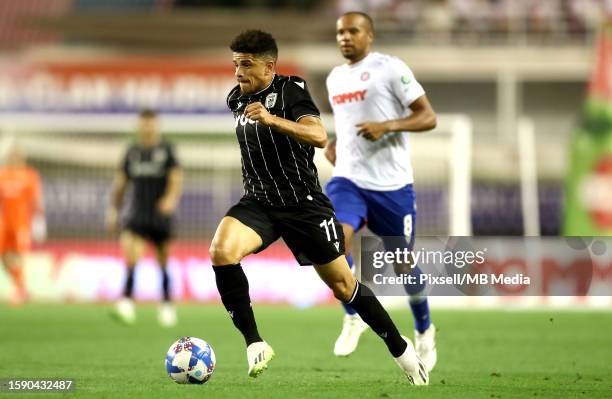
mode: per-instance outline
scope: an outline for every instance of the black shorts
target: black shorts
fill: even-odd
[[[225,214],[233,217],[254,230],[261,238],[264,244],[255,252],[260,252],[279,238],[282,237],[300,265],[322,265],[332,261],[345,253],[343,229],[341,225],[336,218],[334,210],[330,201],[323,193],[317,192],[310,195],[307,199],[297,206],[277,207],[266,205],[253,198],[244,197]]]
[[[171,218],[169,217],[156,216],[156,217],[146,219],[140,218],[130,218],[125,225],[125,229],[150,242],[156,246],[160,246],[168,241],[173,237],[172,222]]]

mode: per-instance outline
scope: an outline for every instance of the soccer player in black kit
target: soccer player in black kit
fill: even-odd
[[[231,207],[217,228],[210,250],[217,286],[223,303],[237,329],[243,334],[247,346],[248,374],[253,378],[265,370],[274,353],[270,345],[263,340],[258,331],[249,295],[249,284],[240,263],[245,256],[262,251],[281,236],[301,265],[313,265],[320,277],[332,290],[336,298],[352,306],[362,318],[384,341],[392,355],[411,383],[422,386],[428,384],[428,375],[410,340],[401,336],[388,314],[368,287],[357,282],[350,270],[344,254],[344,240],[341,226],[336,219],[331,203],[321,190],[316,168],[313,162],[314,147],[325,147],[327,134],[319,118],[319,112],[312,100],[305,81],[295,76],[283,76],[274,74],[278,51],[274,38],[268,33],[256,30],[248,30],[238,35],[230,45],[238,84],[228,95],[227,103],[235,119],[235,128],[241,151],[244,196],[238,203]]]
[[[124,288],[123,297],[116,305],[113,315],[125,323],[132,324],[135,320],[134,304],[132,299],[135,266],[144,253],[147,242],[154,246],[156,257],[162,272],[162,288],[163,302],[159,308],[158,321],[162,326],[169,327],[176,324],[176,313],[170,299],[170,280],[166,269],[169,253],[169,245],[172,234],[172,217],[178,204],[182,189],[182,173],[172,146],[160,138],[157,115],[153,111],[145,110],[140,113],[137,142],[130,145],[116,174],[111,196],[111,205],[107,212],[107,227],[111,232],[118,229],[119,214],[128,184],[133,186],[131,200],[128,205],[127,216],[120,235],[120,242],[127,266],[127,276]]]

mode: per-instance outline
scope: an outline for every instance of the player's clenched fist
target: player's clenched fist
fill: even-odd
[[[265,125],[269,125],[271,120],[275,117],[270,114],[266,108],[259,102],[255,102],[248,105],[245,109],[244,114],[247,118],[252,120],[257,121]]]
[[[176,201],[172,198],[168,196],[161,197],[157,204],[158,210],[162,215],[169,216],[173,214],[175,210],[177,205]]]
[[[357,134],[361,136],[370,141],[375,141],[381,138],[387,131],[385,124],[380,122],[366,122],[355,125],[358,129]]]

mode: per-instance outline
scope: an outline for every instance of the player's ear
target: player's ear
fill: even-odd
[[[368,40],[369,44],[372,44],[374,40],[374,33],[371,29],[369,30],[368,31]]]
[[[266,73],[271,74],[273,74],[275,70],[276,61],[272,59],[267,59],[266,62]]]

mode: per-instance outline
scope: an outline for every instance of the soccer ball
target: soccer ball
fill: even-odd
[[[201,339],[193,337],[183,337],[172,344],[166,354],[165,367],[171,379],[180,384],[202,384],[208,381],[214,371],[216,364],[216,360],[214,352],[211,346],[205,341]]]

